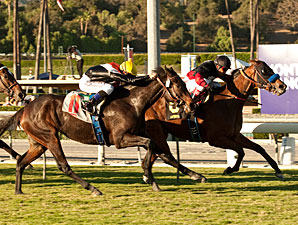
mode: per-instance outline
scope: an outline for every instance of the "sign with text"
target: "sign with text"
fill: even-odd
[[[282,81],[286,83],[287,87],[286,93],[280,96],[274,95],[264,90],[261,90],[261,101],[262,105],[261,109],[261,113],[270,114],[298,114],[298,53],[298,44],[276,44],[274,45],[259,45],[259,52],[258,50],[259,59],[266,62],[273,70],[274,72],[279,74]]]

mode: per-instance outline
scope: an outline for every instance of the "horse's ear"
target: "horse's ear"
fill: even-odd
[[[257,60],[250,60],[250,63],[251,65],[255,65],[257,62]]]
[[[168,70],[168,69],[166,65],[164,66],[166,73]]]

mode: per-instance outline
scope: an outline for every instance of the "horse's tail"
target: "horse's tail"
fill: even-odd
[[[13,116],[5,118],[6,119],[0,120],[0,137],[9,127],[13,127],[16,128],[20,123],[20,119],[23,114],[24,108],[21,108],[20,110],[16,112]]]

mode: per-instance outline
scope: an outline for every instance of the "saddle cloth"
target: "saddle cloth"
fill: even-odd
[[[89,113],[86,113],[86,112],[82,110],[82,102],[89,101],[89,95],[84,94],[80,92],[74,91],[73,91],[66,95],[62,107],[62,111],[66,112],[79,119],[83,121],[88,123],[92,123],[92,120]]]
[[[62,111],[66,112],[79,119],[85,122],[90,123],[93,125],[93,130],[96,137],[99,145],[104,145],[105,143],[102,129],[101,128],[100,122],[100,118],[97,116],[92,115],[84,110],[82,110],[82,102],[89,101],[90,97],[90,95],[85,94],[81,92],[73,91],[66,95],[66,96],[63,103],[62,110]],[[97,110],[101,110],[98,107],[101,107],[99,106],[98,105]]]
[[[187,117],[186,114],[183,109],[179,108],[176,103],[172,102],[168,102],[167,104],[166,102],[166,119],[168,120],[181,119],[185,119]]]

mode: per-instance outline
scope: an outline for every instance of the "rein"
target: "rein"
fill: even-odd
[[[165,86],[167,85],[163,85],[165,84],[159,79],[161,78],[157,77],[157,81],[161,84],[163,88],[169,95],[172,101],[177,102],[181,101],[179,100],[177,96],[173,96],[171,92],[169,90],[167,86],[169,85]],[[169,81],[171,80],[167,80],[167,82]]]
[[[219,94],[215,94],[218,95],[231,98],[231,99],[235,99],[243,101],[246,101],[260,105],[262,105],[262,104],[257,102],[257,101],[248,100],[248,99],[241,98],[234,96],[223,94],[217,93]]]
[[[0,80],[4,88],[2,89],[6,90],[10,98],[11,96],[12,88],[18,84],[19,83],[15,82],[11,85],[10,86],[6,85],[2,77],[3,76],[0,76]],[[7,69],[9,69],[5,66],[1,66],[3,67],[0,67],[0,70]]]

